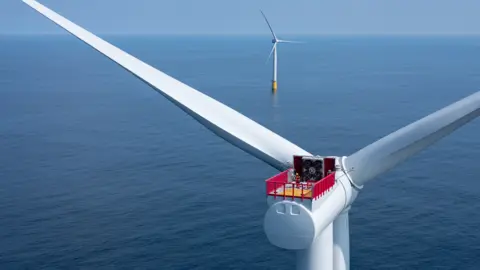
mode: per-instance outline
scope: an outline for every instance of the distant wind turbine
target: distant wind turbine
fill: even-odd
[[[273,54],[273,70],[272,87],[272,91],[276,93],[277,87],[277,44],[280,43],[303,43],[301,42],[295,41],[291,41],[278,39],[271,26],[262,10],[260,10],[260,11],[264,18],[271,32],[273,37],[272,41],[273,45],[269,55],[267,59],[267,61],[269,60],[272,54]]]

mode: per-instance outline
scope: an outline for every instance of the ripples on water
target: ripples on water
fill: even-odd
[[[181,111],[132,76],[71,37],[7,37],[0,37],[0,174],[0,269],[46,268],[205,269],[293,269],[295,262],[294,253],[272,247],[263,234],[262,223],[265,209],[264,180],[275,173],[273,169],[217,138]],[[263,64],[271,45],[262,38],[179,38],[106,36],[109,40],[136,56],[236,109],[313,153],[327,155],[347,155],[386,134],[477,90],[480,83],[479,38],[310,38],[306,44],[282,47],[279,51],[279,93],[273,100],[269,90],[270,67]],[[351,212],[352,269],[476,269],[480,261],[478,219],[480,193],[479,144],[480,124],[477,120],[366,187]]]

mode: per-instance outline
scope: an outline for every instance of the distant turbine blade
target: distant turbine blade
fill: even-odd
[[[306,43],[302,41],[296,41],[282,40],[278,40],[279,43]]]
[[[278,169],[283,170],[292,166],[293,155],[311,155],[306,151],[229,107],[175,79],[147,64],[98,37],[37,2],[33,0],[22,0],[28,5],[49,19],[125,69],[146,83],[211,131],[220,137],[248,153]]]
[[[271,50],[269,55],[265,63],[267,63],[270,58],[272,54],[276,48],[277,43],[276,43],[272,46],[272,50]]]
[[[262,10],[260,10],[260,11],[264,18],[268,26],[269,27],[272,34],[275,40],[277,40],[277,38],[270,24]]]
[[[345,162],[346,170],[352,170],[349,173],[353,182],[359,186],[396,166],[403,161],[431,145],[477,117],[480,116],[480,91],[471,95],[398,130],[383,138],[369,145],[346,158]]]

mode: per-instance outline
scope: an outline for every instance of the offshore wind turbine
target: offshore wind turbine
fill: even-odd
[[[267,60],[268,61],[272,55],[273,53],[273,68],[272,87],[272,91],[276,93],[277,87],[277,60],[278,62],[277,53],[277,44],[280,43],[299,43],[301,42],[285,40],[278,39],[271,26],[268,20],[262,10],[260,10],[260,11],[268,26],[271,32],[272,36],[272,41],[273,45]]]
[[[33,0],[23,0],[28,5],[97,51],[110,59],[143,81],[218,136],[282,172],[265,181],[268,207],[264,221],[264,230],[269,241],[277,247],[297,251],[297,270],[343,270],[350,268],[349,227],[348,213],[351,206],[364,186],[368,181],[381,175],[454,131],[480,115],[480,90],[386,136],[348,156],[314,156],[310,153],[223,104],[187,85],[169,76],[100,38]]]

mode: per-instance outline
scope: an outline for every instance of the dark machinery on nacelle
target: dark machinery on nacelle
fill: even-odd
[[[331,173],[335,171],[335,157],[308,156],[293,156],[294,169],[294,173],[297,178],[299,177],[301,182],[305,182],[318,181],[322,179]]]

